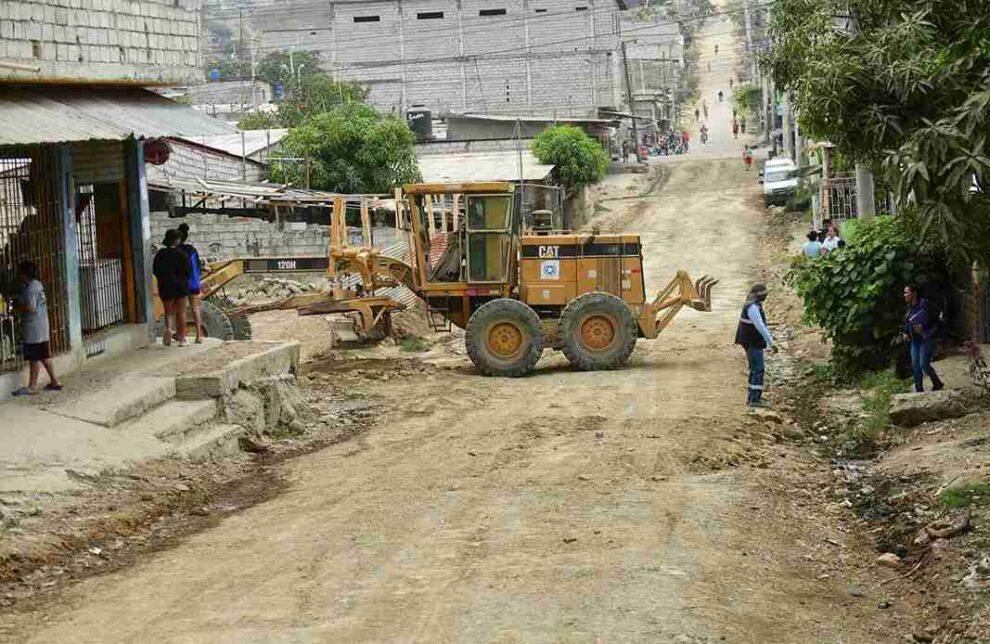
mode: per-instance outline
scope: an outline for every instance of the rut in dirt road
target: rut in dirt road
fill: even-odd
[[[23,638],[33,642],[402,641],[592,641],[869,642],[886,641],[878,629],[887,619],[869,605],[850,603],[837,582],[817,580],[802,558],[806,525],[777,511],[772,500],[761,494],[751,451],[737,438],[744,413],[743,359],[731,342],[739,302],[756,268],[755,246],[762,226],[753,180],[735,160],[687,160],[673,165],[666,189],[650,197],[642,216],[631,228],[642,231],[648,284],[657,288],[678,267],[722,277],[712,314],[685,312],[656,342],[641,342],[628,369],[611,372],[574,373],[560,356],[547,353],[532,377],[510,380],[482,378],[469,365],[433,370],[421,377],[392,380],[374,390],[388,410],[368,435],[285,464],[288,492],[239,514],[136,567],[82,582],[63,594],[59,603],[25,623]]]

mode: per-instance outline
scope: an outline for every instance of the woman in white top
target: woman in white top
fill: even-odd
[[[826,237],[822,242],[822,246],[826,252],[831,252],[838,248],[839,246],[840,239],[834,226],[830,225],[827,230]]]

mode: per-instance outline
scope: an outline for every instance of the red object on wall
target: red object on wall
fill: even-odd
[[[170,151],[167,141],[159,138],[146,140],[143,145],[145,161],[154,165],[163,165],[169,159]]]

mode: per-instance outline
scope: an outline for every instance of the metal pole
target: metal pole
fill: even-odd
[[[525,186],[523,164],[523,151],[521,137],[521,119],[517,117],[516,128],[518,163],[520,190],[520,219],[522,224],[525,225]],[[456,212],[454,216],[456,217]]]
[[[242,155],[241,162],[242,178],[242,182],[246,183],[247,179],[246,153],[245,132],[241,130],[241,141]]]
[[[622,41],[621,46],[623,63],[625,75],[627,95],[627,100],[629,104],[631,119],[631,124],[634,142],[634,148],[637,160],[640,161],[640,148],[635,110],[629,72],[626,49],[626,42]]]

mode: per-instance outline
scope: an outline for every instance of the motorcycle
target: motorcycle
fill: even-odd
[[[709,140],[709,136],[707,131],[702,131],[700,137],[700,139],[702,144],[706,144]]]

